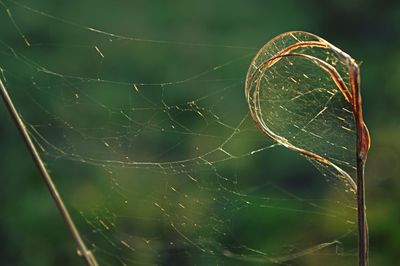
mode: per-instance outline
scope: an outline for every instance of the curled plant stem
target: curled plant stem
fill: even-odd
[[[364,168],[371,142],[369,133],[363,119],[362,108],[362,100],[360,90],[360,82],[359,67],[353,58],[328,42],[317,36],[306,32],[294,31],[281,34],[273,39],[263,46],[254,58],[248,70],[246,78],[245,93],[251,117],[259,129],[268,137],[286,147],[314,161],[335,169],[340,177],[351,187],[350,191],[355,192],[357,199],[358,250],[358,266],[368,266],[368,227],[366,214],[365,191],[365,181]],[[266,73],[276,65],[280,60],[285,59],[292,65],[288,58],[301,58],[306,59],[325,71],[329,76],[343,96],[345,101],[349,104],[352,110],[341,109],[353,114],[356,132],[355,140],[356,146],[354,151],[356,155],[354,159],[356,164],[356,174],[355,178],[338,166],[332,159],[336,159],[334,154],[328,156],[326,151],[319,151],[309,150],[297,141],[292,141],[297,136],[290,133],[281,136],[280,132],[275,132],[270,126],[274,123],[263,117],[270,111],[277,117],[285,115],[273,109],[285,109],[281,105],[272,107],[268,112],[261,112],[260,101],[261,89],[271,87],[270,92],[277,92],[277,84],[270,84],[275,77],[273,72],[268,78]],[[285,65],[286,71],[276,76],[290,78],[296,85],[291,86],[300,86],[293,76],[287,76],[292,74]],[[324,106],[324,109],[311,119],[301,130],[313,121],[326,110],[328,106]],[[321,57],[321,49],[326,49],[326,60]],[[281,90],[288,91],[287,85],[282,83]],[[341,62],[341,67],[336,67],[337,62]],[[348,75],[342,76],[344,71],[348,71]],[[274,72],[279,73],[279,68]],[[302,73],[305,78],[310,78]],[[345,79],[349,81],[346,85]],[[315,53],[312,49],[316,48]]]
[[[0,80],[0,92],[4,103],[13,120],[15,125],[20,133],[26,146],[31,154],[33,160],[45,182],[52,197],[66,224],[75,242],[77,247],[78,253],[84,260],[87,266],[97,266],[98,264],[93,254],[86,246],[81,237],[79,232],[76,227],[61,197],[38,152],[30,137],[25,125],[17,111],[1,79]]]

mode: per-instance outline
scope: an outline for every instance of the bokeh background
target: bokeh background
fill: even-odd
[[[18,66],[8,62],[9,46],[17,51],[25,51],[26,45],[18,29],[32,42],[34,52],[28,54],[33,61],[50,65],[60,73],[111,80],[124,81],[127,77],[148,83],[180,80],[233,59],[244,58],[221,73],[212,72],[210,79],[236,79],[240,82],[244,78],[248,63],[259,47],[278,34],[291,30],[302,30],[314,33],[328,40],[350,54],[361,63],[361,81],[365,119],[372,137],[372,145],[366,170],[367,204],[370,233],[370,255],[371,265],[396,265],[400,259],[400,215],[399,208],[400,182],[398,178],[400,153],[400,91],[398,87],[400,81],[400,2],[396,1],[235,1],[208,1],[132,1],[111,3],[106,1],[34,1],[0,2],[0,40],[2,44],[0,67],[16,79]],[[0,232],[0,265],[82,265],[82,261],[76,254],[73,243],[52,201],[3,105],[0,108],[0,143],[2,152],[0,164],[1,185],[0,190],[1,209]],[[101,62],[98,54],[88,55],[87,47],[105,43],[104,36],[96,34],[79,25],[84,25],[108,32],[145,39],[200,44],[198,48],[174,43],[146,43],[129,40],[112,49],[120,49],[126,52],[122,55],[114,53],[112,65]],[[307,176],[311,171],[301,158],[286,151],[265,157],[276,162],[269,170],[272,175],[281,179]],[[23,100],[35,98],[28,92],[18,103],[25,118],[29,121],[35,121],[37,113],[34,105]],[[170,102],[184,101],[184,88],[178,88]],[[63,184],[65,194],[72,193],[68,186],[81,186],[80,182],[73,181]],[[55,20],[22,7],[18,3],[22,4],[51,15]],[[166,258],[161,263],[167,265],[180,265],[179,261]],[[297,185],[296,192],[303,193],[311,188]],[[49,87],[54,87],[60,81],[48,79]],[[254,168],[251,177],[266,169]],[[177,149],[170,156],[178,158],[181,150]],[[56,169],[64,169],[55,162],[49,160]],[[229,97],[242,97],[241,90]],[[59,21],[63,19],[77,23],[73,25]],[[293,166],[282,170],[289,160]],[[277,220],[273,228],[279,228],[281,221]],[[22,85],[20,91],[11,93],[24,95]],[[307,265],[321,265],[322,257],[319,261]],[[111,91],[102,98],[114,97]],[[223,85],[214,82],[212,86],[219,88]],[[211,261],[203,261],[203,264],[216,264]],[[72,196],[67,203],[74,205]],[[227,46],[248,47],[235,49]],[[88,198],[92,195],[83,188]],[[12,15],[12,20],[7,12],[7,7]],[[52,101],[50,97],[47,101],[50,107]],[[180,264],[194,263],[190,260]]]

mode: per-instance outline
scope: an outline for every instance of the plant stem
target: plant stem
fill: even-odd
[[[94,256],[90,250],[88,250],[79,233],[61,197],[38,152],[30,137],[25,125],[17,111],[1,79],[0,80],[0,92],[5,105],[11,116],[13,120],[15,125],[22,136],[23,140],[31,155],[33,160],[45,182],[52,197],[66,224],[76,244],[79,256],[82,256],[88,266],[97,266],[98,264]]]
[[[365,161],[359,156],[357,156],[357,202],[358,220],[359,252],[359,266],[368,266],[368,226],[366,217],[365,196],[365,180],[364,175]]]
[[[351,64],[349,68],[350,76],[350,82],[353,100],[352,103],[353,111],[356,127],[356,144],[357,192],[357,204],[358,226],[358,239],[359,261],[359,266],[368,266],[368,227],[366,215],[365,192],[365,177],[364,173],[365,167],[365,163],[367,159],[367,154],[370,147],[370,138],[368,130],[363,120],[362,109],[362,103],[360,89],[359,85],[360,81],[359,68],[353,59],[349,59]]]

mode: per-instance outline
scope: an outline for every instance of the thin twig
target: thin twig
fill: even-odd
[[[350,80],[353,96],[353,109],[356,126],[356,152],[357,174],[357,208],[358,222],[359,266],[368,266],[368,227],[366,215],[365,192],[365,177],[364,172],[367,155],[370,145],[370,137],[366,126],[363,120],[361,95],[359,86],[360,84],[359,67],[353,60],[349,69],[350,73]]]
[[[365,197],[365,185],[364,168],[365,164],[363,159],[357,157],[357,198],[358,220],[358,224],[359,246],[359,266],[368,266],[368,229],[366,216]]]
[[[81,237],[79,232],[76,227],[61,197],[38,152],[35,146],[32,141],[24,123],[17,111],[1,79],[0,80],[0,92],[5,105],[10,114],[11,115],[15,125],[20,133],[26,146],[31,154],[32,158],[45,182],[53,199],[63,218],[76,244],[79,256],[82,256],[88,266],[99,266],[93,254],[86,246]]]

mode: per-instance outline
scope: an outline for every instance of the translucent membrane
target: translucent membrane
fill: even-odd
[[[368,228],[366,220],[364,173],[364,168],[370,144],[370,137],[362,116],[361,97],[359,86],[359,73],[358,66],[350,56],[318,36],[304,32],[289,32],[280,35],[269,42],[261,49],[253,60],[249,68],[246,79],[245,93],[251,116],[259,129],[270,138],[282,145],[304,156],[317,166],[324,176],[338,180],[344,184],[346,191],[357,195],[357,208],[359,243],[359,265],[368,265]]]
[[[341,179],[352,192],[356,193],[356,140],[357,136],[354,117],[353,94],[350,83],[351,68],[355,61],[342,51],[321,38],[312,34],[304,32],[289,32],[278,36],[264,46],[253,60],[247,74],[246,83],[246,96],[252,118],[260,129],[268,136],[286,147],[296,151],[307,157],[321,169],[325,174]]]

